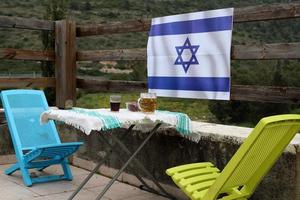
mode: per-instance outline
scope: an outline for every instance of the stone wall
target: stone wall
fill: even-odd
[[[2,124],[0,127],[0,155],[3,155],[14,154],[14,151],[11,139],[7,126],[7,124]]]

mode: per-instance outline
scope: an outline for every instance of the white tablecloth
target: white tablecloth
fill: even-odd
[[[170,126],[176,128],[181,132],[181,135],[194,141],[198,141],[200,139],[198,134],[193,134],[191,130],[192,130],[192,124],[188,116],[183,120],[178,118],[178,113],[172,112],[160,111],[156,111],[155,113],[151,114],[139,112],[132,112],[121,108],[119,112],[112,112],[108,109],[87,109],[75,108],[72,110],[62,110],[53,108],[49,110],[42,113],[41,118],[41,122],[45,123],[49,120],[54,120],[61,121],[65,123],[75,127],[79,129],[88,135],[94,130],[99,131],[112,128],[127,127],[132,124],[136,124],[142,130],[144,125],[151,124],[159,122],[166,126]],[[110,116],[118,120],[115,124],[109,128],[105,127],[106,121],[101,118],[99,118],[98,114],[102,116]],[[181,123],[182,127],[182,121],[186,122],[183,126],[187,130],[178,129],[178,123]],[[183,113],[179,113],[181,116],[185,117]]]

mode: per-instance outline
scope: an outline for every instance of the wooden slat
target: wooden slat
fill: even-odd
[[[70,107],[75,106],[76,98],[76,26],[74,21],[65,20],[61,20],[56,22],[55,35],[55,48],[56,52],[55,61],[56,93],[56,106],[60,108],[66,108]]]
[[[242,45],[236,45],[232,47],[232,52],[231,59],[235,60],[250,59],[300,59],[300,43],[279,43],[277,44],[265,44],[260,46]],[[77,61],[105,61],[128,60],[146,60],[146,56],[147,50],[143,48],[137,49],[126,49],[108,50],[86,51],[77,51]]]
[[[93,91],[112,91],[117,92],[122,91],[141,92],[145,92],[146,90],[146,82],[138,81],[111,81],[95,80],[89,79],[77,78],[77,87],[83,89],[85,89]]]
[[[21,18],[17,17],[1,16],[0,17],[0,27],[13,28],[27,29],[38,30],[44,30],[53,31],[54,29],[54,22],[42,20],[32,19]]]
[[[265,44],[260,46],[242,45],[236,45],[232,47],[232,52],[231,59],[237,59],[235,60],[242,59],[299,59],[300,57],[300,44],[299,42],[297,43],[285,43],[269,44]]]
[[[53,51],[42,51],[24,50],[20,49],[2,48],[4,49],[0,49],[0,59],[4,59],[23,60],[31,60],[48,61],[54,61],[54,57],[55,55]]]
[[[103,25],[101,24],[97,24],[85,26],[78,26],[76,29],[76,35],[77,37],[88,36],[96,35],[115,34],[121,33],[136,32],[141,32],[148,31],[150,28],[151,20],[147,19],[140,19],[136,20],[133,20],[121,22],[115,22]]]
[[[10,88],[23,88],[42,87],[55,87],[55,78],[49,77],[45,78],[0,78],[0,87],[1,89]]]
[[[234,100],[250,101],[261,102],[285,103],[299,104],[300,102],[300,88],[290,87],[285,87],[263,86],[253,86],[237,85],[233,85],[231,88],[231,99]]]
[[[240,8],[236,8],[234,11],[234,23],[257,21],[270,20],[279,19],[296,18],[300,17],[300,1],[297,2],[277,4],[265,5],[252,6]],[[98,24],[83,26],[77,26],[77,37],[97,35],[113,34],[133,32],[138,32],[149,31],[151,23],[151,19],[140,19],[138,20],[133,20],[120,22],[116,22],[107,24]]]
[[[124,60],[146,60],[146,49],[142,48],[138,48],[140,49],[125,49],[109,50],[105,50],[85,51],[78,51],[77,54],[77,60],[80,61],[105,61]]]
[[[285,3],[277,4],[279,3],[271,4],[259,5],[240,8],[235,9],[234,12],[234,23],[241,22],[262,21],[267,20],[282,19],[295,18],[299,18],[300,16],[300,1],[296,1],[298,2],[289,3]]]
[[[300,104],[300,88],[292,87],[284,87],[262,86],[236,85],[233,85],[231,88],[231,100],[253,101],[258,102],[288,103],[295,104]],[[81,79],[77,79],[77,84],[78,88],[85,89],[93,91],[129,91],[142,92],[147,90],[147,86],[146,82],[134,81],[107,81],[95,80]]]

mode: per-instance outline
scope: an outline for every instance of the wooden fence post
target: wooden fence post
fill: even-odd
[[[55,66],[56,88],[56,106],[60,108],[70,108],[76,104],[76,25],[74,21],[68,20],[55,21]]]

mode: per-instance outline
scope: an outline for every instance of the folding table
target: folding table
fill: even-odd
[[[123,137],[127,137],[133,129],[137,123],[145,123],[145,121],[153,123],[153,127],[147,136],[137,149],[132,153],[122,142],[122,138],[120,139],[110,132],[110,137],[115,143],[114,145],[109,143],[104,137],[98,137],[109,146],[104,157],[99,162],[68,199],[70,200],[74,198],[87,182],[93,176],[109,157],[113,153],[117,150],[116,146],[120,147],[128,156],[130,158],[119,157],[120,160],[124,162],[124,164],[97,197],[97,200],[101,199],[107,191],[117,179],[130,163],[132,163],[142,170],[150,178],[160,191],[158,192],[151,188],[137,172],[133,173],[142,184],[141,188],[166,197],[172,199],[176,199],[172,195],[168,193],[147,169],[135,157],[141,150],[163,123],[173,125],[180,121],[180,125],[185,124],[187,129],[190,129],[189,119],[186,115],[181,113],[161,112],[156,112],[160,114],[147,114],[130,112],[123,109],[118,112],[111,112],[107,109],[98,109],[92,110],[86,109],[76,108],[73,110],[66,110],[52,109],[41,114],[41,120],[43,123],[49,120],[57,120],[73,126],[88,134],[92,131],[110,130],[113,128],[124,127],[124,124],[129,125]],[[185,128],[181,126],[182,131]]]

